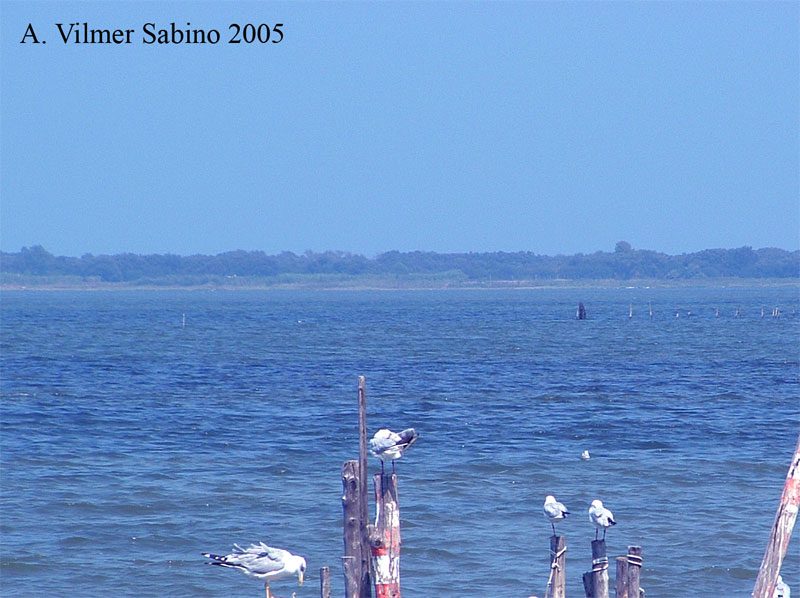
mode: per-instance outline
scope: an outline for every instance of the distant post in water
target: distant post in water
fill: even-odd
[[[578,309],[576,315],[576,319],[581,320],[587,319],[586,318],[586,312],[584,304],[580,301],[579,304]]]
[[[373,477],[375,488],[377,517],[375,526],[369,525],[369,539],[372,557],[372,566],[376,598],[401,598],[400,585],[400,573],[399,569],[401,544],[400,527],[400,517],[397,490],[397,478],[395,473],[389,474],[377,474]]]
[[[761,565],[752,596],[756,598],[772,598],[785,554],[790,540],[800,503],[800,435],[789,469],[766,550]]]

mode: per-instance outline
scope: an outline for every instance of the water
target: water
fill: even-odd
[[[628,544],[642,544],[645,562],[641,581],[649,597],[749,596],[774,517],[800,422],[800,319],[797,287],[746,289],[655,289],[438,292],[11,292],[2,294],[0,583],[3,597],[261,596],[264,587],[238,573],[204,566],[201,551],[224,552],[235,542],[265,541],[305,555],[314,578],[322,565],[331,566],[334,596],[342,596],[341,464],[357,455],[357,375],[367,376],[369,428],[415,426],[423,437],[397,465],[403,525],[402,582],[404,596],[459,596],[467,592],[513,597],[542,596],[547,579],[550,527],[540,511],[545,495],[553,493],[574,512],[559,528],[567,537],[567,594],[582,596],[581,573],[589,568],[591,529],[586,512],[592,499],[601,497],[620,523],[607,535],[609,556],[625,553]],[[800,538],[795,537],[784,565],[784,578],[800,593]],[[278,596],[318,597],[317,580],[300,587],[285,580],[272,586]],[[575,321],[577,300],[585,302],[590,320]],[[775,305],[783,309],[782,319],[768,317]],[[593,454],[590,462],[578,458],[585,448]]]

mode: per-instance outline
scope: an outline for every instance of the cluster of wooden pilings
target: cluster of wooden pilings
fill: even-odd
[[[629,546],[627,555],[616,557],[615,598],[639,598],[644,596],[644,592],[640,587],[640,571],[643,564],[641,546]],[[592,562],[591,570],[583,574],[583,582],[586,598],[609,598],[609,589],[608,562],[605,540],[593,540],[591,544]],[[566,537],[554,535],[550,537],[550,573],[544,598],[566,598]]]
[[[359,408],[359,459],[346,461],[342,470],[344,531],[344,555],[342,559],[345,582],[345,598],[372,598],[373,585],[376,598],[401,598],[399,564],[401,541],[396,474],[375,474],[373,480],[377,515],[375,525],[368,523],[366,407],[366,385],[364,376],[360,376],[358,386]],[[800,504],[800,435],[789,469],[770,538],[752,596],[756,598],[772,598]],[[627,554],[616,558],[615,598],[644,598],[644,591],[640,586],[640,574],[643,563],[641,546],[628,546]],[[582,575],[586,598],[609,598],[609,562],[604,538],[591,543],[591,570]],[[566,598],[566,536],[552,535],[550,539],[550,569],[545,598]],[[331,598],[330,567],[321,567],[320,572],[320,598]]]
[[[397,491],[397,478],[395,474],[376,474],[373,479],[377,517],[374,525],[368,522],[367,467],[366,403],[366,385],[364,376],[360,376],[358,389],[359,401],[359,460],[350,460],[343,463],[342,476],[343,491],[344,545],[343,567],[345,582],[345,598],[371,598],[374,584],[375,598],[401,598],[400,587],[399,560],[401,541],[399,507]]]

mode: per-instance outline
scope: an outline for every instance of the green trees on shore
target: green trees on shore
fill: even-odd
[[[69,277],[73,279],[146,284],[203,284],[242,277],[250,279],[277,279],[298,276],[325,276],[375,278],[429,277],[439,280],[471,281],[530,280],[654,279],[671,280],[735,277],[744,278],[785,278],[800,277],[800,252],[771,248],[711,249],[689,254],[669,255],[653,251],[633,249],[627,242],[620,241],[613,252],[569,255],[545,256],[527,252],[464,253],[450,254],[417,251],[411,252],[390,251],[371,258],[345,252],[307,252],[301,255],[290,252],[269,255],[261,251],[235,251],[212,255],[181,256],[169,254],[140,255],[128,253],[113,255],[84,255],[79,258],[53,255],[41,246],[25,247],[16,253],[0,252],[0,269],[5,283],[13,276],[44,277]]]

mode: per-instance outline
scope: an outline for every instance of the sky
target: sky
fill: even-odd
[[[213,254],[241,249],[268,252],[343,251],[372,256],[390,250],[452,252],[527,251],[548,255],[613,251],[616,242],[671,254],[746,246],[800,250],[800,2],[274,2],[1,2],[0,7],[0,249],[8,252],[39,244],[55,255],[138,253]],[[128,44],[63,43],[56,24],[85,23],[92,29],[133,29]],[[218,30],[217,44],[151,43],[143,28],[170,31],[170,22],[180,29]],[[282,23],[280,43],[229,43],[235,28]]]

